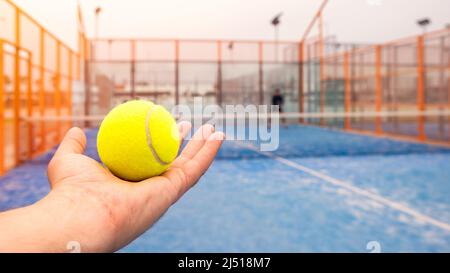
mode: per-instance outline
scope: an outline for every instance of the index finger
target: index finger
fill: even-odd
[[[214,160],[225,138],[224,133],[220,132],[216,132],[211,135],[206,141],[202,148],[198,152],[191,160],[189,160],[181,167],[187,176],[187,188],[186,190],[193,186],[207,170],[210,166]]]

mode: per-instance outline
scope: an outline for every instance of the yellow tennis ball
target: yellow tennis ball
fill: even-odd
[[[97,142],[98,152],[101,160],[104,164],[113,174],[122,179],[135,182],[159,175],[166,171],[177,156],[179,149],[179,133],[174,119],[170,113],[163,107],[148,101],[139,100],[135,100],[119,105],[109,112],[101,124],[97,138]]]

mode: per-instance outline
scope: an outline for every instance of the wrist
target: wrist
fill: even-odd
[[[0,225],[2,228],[2,232],[0,235],[0,251],[5,252],[61,252],[65,250],[64,246],[56,243],[56,236],[60,236],[60,233],[56,230],[57,225],[52,224],[52,219],[47,216],[49,216],[46,211],[42,210],[37,204],[5,212],[0,215]]]
[[[78,187],[70,188],[58,188],[51,191],[50,194],[39,202],[35,204],[36,213],[43,215],[47,222],[47,226],[52,232],[45,232],[48,241],[53,248],[52,252],[102,252],[113,251],[109,243],[114,241],[112,228],[108,221],[110,216],[106,213],[101,201],[94,197],[90,198],[87,192]]]
[[[112,241],[111,240],[107,227],[100,227],[95,224],[103,221],[96,221],[83,216],[90,214],[85,208],[95,210],[95,207],[90,208],[90,204],[81,204],[81,200],[67,198],[69,197],[62,192],[55,190],[38,202],[29,206],[8,211],[0,214],[0,224],[2,231],[0,234],[0,252],[30,252],[37,253],[86,252],[96,252],[111,251],[110,247],[106,242]]]

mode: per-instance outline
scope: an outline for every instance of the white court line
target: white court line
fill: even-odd
[[[270,153],[266,152],[259,151],[257,148],[250,144],[248,145],[236,143],[237,145],[246,148],[273,159],[283,164],[304,172],[336,186],[343,188],[352,192],[355,194],[363,196],[374,201],[378,203],[386,206],[409,215],[416,219],[420,223],[426,223],[435,226],[444,230],[450,232],[450,224],[437,220],[412,209],[407,206],[397,202],[390,200],[372,192],[365,190],[351,184],[351,183],[337,179],[322,173],[306,167],[282,157],[276,156]]]

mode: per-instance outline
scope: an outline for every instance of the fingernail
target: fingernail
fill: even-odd
[[[225,137],[224,133],[220,132],[219,132],[212,134],[209,138],[208,140],[214,140],[221,141],[225,139]]]

